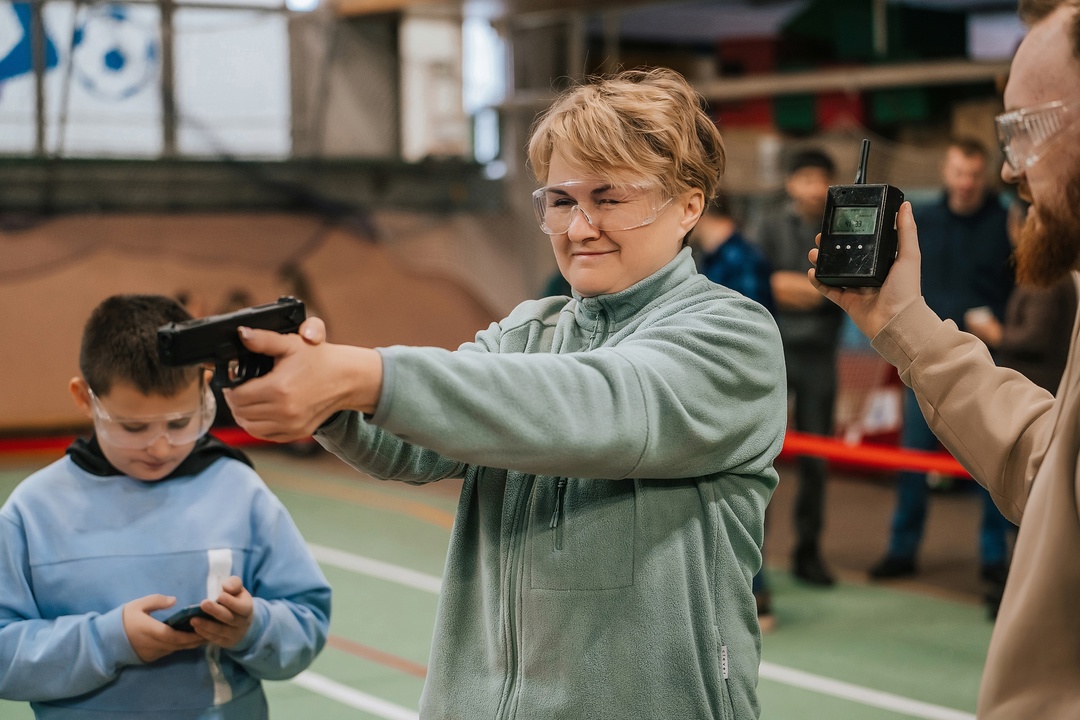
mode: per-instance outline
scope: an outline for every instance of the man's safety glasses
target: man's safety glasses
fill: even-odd
[[[590,225],[602,232],[610,232],[634,229],[648,225],[655,221],[674,198],[666,197],[658,188],[635,185],[614,187],[590,181],[573,180],[540,188],[532,193],[536,217],[542,230],[549,235],[566,234],[573,222],[575,213],[579,212]]]
[[[91,389],[89,391],[93,412],[95,428],[99,438],[117,447],[128,449],[145,449],[154,445],[163,435],[172,446],[181,446],[195,442],[209,431],[216,414],[216,401],[209,387],[203,385],[198,409],[190,412],[137,417],[112,417]]]
[[[1055,140],[1059,138],[1064,130],[1077,122],[1076,104],[1062,101],[1055,101],[1005,113],[997,116],[995,122],[998,138],[1007,161],[1015,173],[1023,173],[1045,156]]]

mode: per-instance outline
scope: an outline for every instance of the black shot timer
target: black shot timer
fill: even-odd
[[[854,184],[830,186],[823,215],[820,243],[816,266],[816,279],[824,285],[839,287],[878,287],[882,285],[894,261],[898,246],[897,229],[897,216],[904,197],[902,190],[887,184],[865,184],[865,177],[869,151],[869,140],[863,140],[861,160]]]

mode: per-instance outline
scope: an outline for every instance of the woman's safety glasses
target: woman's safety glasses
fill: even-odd
[[[1045,156],[1052,144],[1065,129],[1073,125],[1077,120],[1076,106],[1059,100],[998,115],[995,119],[998,138],[1008,163],[1015,173],[1024,172]]]
[[[203,385],[200,397],[199,408],[190,412],[138,417],[112,417],[103,406],[92,390],[89,390],[94,418],[95,430],[100,438],[117,447],[128,449],[147,449],[164,436],[171,446],[181,446],[195,442],[209,431],[215,417],[216,401],[209,387]]]
[[[637,185],[612,186],[589,181],[574,180],[540,188],[532,193],[537,220],[542,230],[549,235],[566,234],[573,222],[575,213],[580,213],[591,226],[602,232],[630,230],[651,224],[673,200],[657,188]]]

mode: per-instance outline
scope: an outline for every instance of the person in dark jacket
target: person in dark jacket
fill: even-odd
[[[1067,363],[1070,343],[1078,307],[1077,290],[1071,277],[1064,277],[1047,287],[1018,285],[1010,296],[1006,307],[1004,321],[998,322],[992,313],[971,311],[965,314],[965,321],[968,331],[980,338],[993,350],[999,365],[1017,370],[1038,385],[1051,392],[1057,391]],[[1023,199],[1015,198],[1009,208],[1009,237],[1014,246],[1018,244],[1028,205]]]
[[[713,201],[709,203],[691,234],[689,240],[699,271],[714,282],[734,290],[761,304],[772,313],[776,309],[770,284],[771,266],[761,251],[747,240],[740,230],[731,208],[731,197],[722,190]]]
[[[945,188],[939,200],[915,213],[922,252],[922,292],[927,305],[945,320],[951,320],[965,330],[964,317],[972,309],[983,308],[999,320],[1005,317],[1005,307],[1015,284],[1011,260],[1012,247],[1008,237],[1006,211],[997,194],[988,190],[988,150],[976,139],[960,138],[950,141],[941,169]],[[868,571],[872,580],[912,576],[917,572],[916,556],[923,534],[930,495],[925,473],[908,471],[897,474],[897,497],[887,554]],[[982,517],[979,538],[980,576],[986,584],[986,600],[990,617],[995,617],[1007,573],[1007,533],[1009,524],[985,490],[978,488],[982,503]],[[939,446],[918,405],[913,389],[907,388],[904,406],[901,446],[917,450],[936,450]]]
[[[736,291],[761,304],[772,313],[776,312],[771,287],[771,266],[760,250],[748,242],[740,231],[732,209],[730,196],[721,190],[706,208],[690,236],[689,243],[693,250],[698,270],[713,282]],[[772,610],[771,593],[764,565],[752,579],[759,624],[764,634],[776,629],[777,620]]]
[[[836,362],[843,314],[835,305],[824,300],[807,279],[807,251],[820,227],[828,190],[835,177],[835,165],[831,157],[818,148],[801,150],[790,159],[785,184],[786,198],[782,206],[767,214],[752,237],[772,266],[771,286],[776,308],[776,317],[783,341],[788,388],[793,400],[793,429],[824,436],[833,435],[837,382]],[[794,509],[796,542],[792,558],[792,573],[803,582],[822,587],[832,586],[835,580],[823,561],[821,550],[828,464],[821,458],[804,456],[798,459],[798,488]]]

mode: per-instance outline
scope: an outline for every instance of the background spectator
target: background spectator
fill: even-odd
[[[826,436],[832,435],[836,387],[836,356],[843,316],[839,308],[827,301],[816,291],[807,278],[807,253],[820,229],[828,188],[835,178],[835,164],[828,155],[816,148],[797,153],[790,161],[785,186],[787,198],[781,208],[766,215],[758,228],[755,241],[773,268],[771,287],[775,302],[776,318],[783,340],[789,394],[793,396],[793,426],[796,430]],[[798,461],[799,487],[794,510],[796,541],[792,559],[794,576],[806,582],[821,586],[833,585],[834,579],[822,560],[820,542],[823,529],[827,464],[822,458],[800,457]]]
[[[985,308],[997,318],[1005,317],[1005,306],[1014,286],[1006,212],[997,194],[988,190],[988,151],[978,140],[962,138],[950,141],[942,166],[943,192],[937,201],[915,213],[921,246],[922,292],[927,305],[943,319],[953,320],[963,330],[965,313],[972,308]],[[871,579],[906,577],[917,573],[916,557],[923,534],[930,495],[925,472],[901,472],[897,479],[897,501],[892,520],[887,554],[869,570]],[[978,488],[983,508],[979,538],[980,576],[987,585],[986,599],[990,616],[995,616],[1007,573],[1007,532],[1009,525],[984,489]],[[901,446],[918,450],[936,450],[939,446],[920,409],[912,388],[906,389]]]

